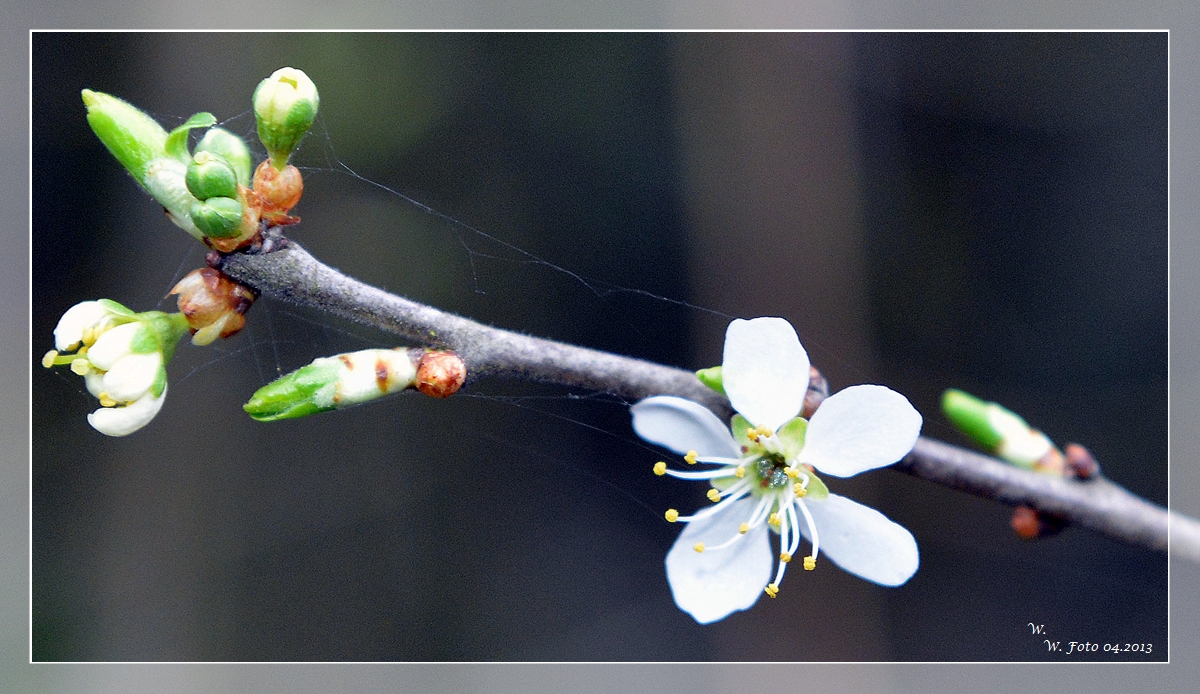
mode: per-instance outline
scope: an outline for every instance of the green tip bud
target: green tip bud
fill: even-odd
[[[296,418],[362,403],[417,385],[417,368],[405,348],[391,349],[371,349],[321,358],[260,388],[243,407],[254,420],[267,421]]]
[[[253,419],[264,422],[303,417],[308,415],[335,409],[332,396],[326,397],[326,393],[331,390],[337,379],[337,365],[320,360],[282,377],[257,390],[243,408]]]
[[[206,151],[196,152],[192,162],[187,167],[185,181],[188,189],[199,201],[217,197],[236,198],[238,194],[238,177],[233,167],[220,155]]]
[[[715,366],[710,368],[700,370],[696,372],[696,376],[700,380],[702,384],[723,395],[726,395],[723,385],[722,370],[722,366]]]
[[[144,186],[146,170],[150,162],[166,156],[167,133],[157,122],[129,103],[105,93],[84,89],[81,96],[87,109],[87,120],[96,135],[119,162]]]
[[[189,212],[192,222],[206,237],[219,238],[226,238],[238,235],[243,215],[243,210],[241,202],[235,198],[225,197],[213,197],[203,201],[198,201],[192,204]]]
[[[985,402],[960,390],[951,389],[944,392],[942,402],[943,410],[954,425],[978,443],[1005,461],[1022,467],[1033,468],[1041,465],[1044,458],[1056,450],[1052,442],[1041,432],[1030,427],[1023,418],[1000,405],[992,402]]]
[[[986,402],[961,390],[949,389],[942,394],[942,410],[953,425],[980,445],[988,450],[994,450],[1003,442],[1004,434],[994,426],[991,415],[994,410],[999,409],[1015,418],[1016,415],[993,403]]]
[[[259,84],[252,96],[259,137],[266,148],[276,169],[283,169],[291,153],[311,126],[318,111],[319,96],[315,85],[305,73],[297,69],[286,67],[278,70]]]
[[[236,174],[238,183],[245,187],[250,187],[253,165],[252,156],[245,142],[239,137],[227,130],[215,127],[208,130],[201,140],[196,144],[195,153],[210,152],[221,157],[232,166]]]

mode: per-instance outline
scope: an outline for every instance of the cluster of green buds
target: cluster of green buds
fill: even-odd
[[[303,187],[299,171],[286,161],[314,121],[319,100],[315,85],[302,71],[284,67],[258,85],[253,99],[259,135],[270,156],[251,176],[252,158],[246,144],[234,134],[217,126],[212,113],[198,113],[168,133],[155,120],[127,102],[107,94],[85,89],[82,94],[92,129],[112,154],[163,207],[176,225],[220,252],[230,252],[253,243],[260,235],[260,222],[278,225],[299,221],[287,213],[300,199]],[[187,139],[191,129],[209,128],[191,153]]]
[[[101,299],[78,303],[63,314],[54,331],[56,349],[46,353],[41,361],[44,367],[68,366],[72,372],[83,377],[88,391],[100,401],[101,408],[87,416],[88,421],[97,431],[110,436],[125,436],[143,427],[155,417],[165,400],[167,385],[165,368],[188,325],[182,314],[168,314],[157,311],[137,313],[114,301]]]
[[[295,418],[356,405],[408,389],[414,389],[432,397],[445,398],[457,391],[465,381],[467,367],[458,355],[449,351],[399,347],[394,349],[370,349],[320,358],[260,388],[243,407],[257,421],[272,421]]]
[[[1099,471],[1099,466],[1088,450],[1079,444],[1069,443],[1061,450],[1042,432],[1033,428],[1020,416],[996,403],[984,401],[961,390],[950,389],[943,392],[942,407],[948,419],[960,430],[989,452],[1012,465],[1043,474],[1086,480],[1095,477]],[[1015,509],[1011,525],[1016,534],[1025,539],[1033,539],[1055,534],[1066,524],[1061,518],[1024,506],[1019,506]]]

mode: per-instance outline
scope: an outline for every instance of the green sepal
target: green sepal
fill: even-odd
[[[318,404],[316,397],[319,391],[335,384],[339,369],[336,363],[324,362],[308,365],[281,377],[257,390],[243,408],[253,419],[264,422],[301,417],[334,409],[331,399],[325,404]]]
[[[185,183],[190,193],[201,201],[216,197],[236,198],[238,191],[238,175],[233,167],[222,155],[209,151],[198,151],[188,165],[185,177]]]
[[[166,143],[168,136],[165,130],[149,116],[129,103],[105,93],[85,89],[80,93],[87,109],[87,120],[93,131],[110,152],[139,183],[145,186],[144,177],[146,169],[151,161],[166,156]]]
[[[703,385],[722,395],[726,395],[723,385],[722,372],[722,366],[715,366],[709,368],[698,370],[696,375]]]
[[[181,125],[172,130],[166,138],[165,149],[167,155],[184,161],[190,158],[187,146],[188,133],[194,128],[206,128],[216,124],[217,120],[213,114],[206,112],[202,112],[193,115]]]
[[[1003,434],[994,427],[988,412],[993,408],[998,408],[1023,422],[1021,418],[994,403],[989,403],[958,389],[948,389],[942,395],[942,410],[953,425],[981,446],[990,451],[995,449],[1003,442]]]
[[[747,435],[747,431],[751,428],[749,421],[740,414],[735,414],[732,418],[730,424],[731,432],[740,450],[744,453],[748,453],[752,451],[762,452],[762,446],[750,440]]]
[[[813,499],[818,500],[825,499],[829,493],[828,489],[821,479],[815,473],[805,470],[804,474],[808,475],[809,479],[804,499]]]
[[[252,172],[252,156],[246,144],[242,139],[231,132],[222,128],[215,127],[208,130],[194,148],[194,153],[211,152],[220,156],[233,167],[239,184],[245,187],[250,187]]]
[[[106,298],[96,299],[99,304],[109,312],[116,315],[131,319],[136,318],[138,314],[120,303]]]
[[[776,435],[780,441],[781,452],[789,462],[797,459],[804,446],[807,423],[803,418],[796,417],[787,422],[777,430]]]
[[[205,236],[215,238],[225,238],[237,236],[240,232],[243,209],[240,200],[227,197],[213,197],[207,200],[194,202],[189,211],[189,215],[193,223]]]
[[[182,313],[169,314],[159,311],[147,311],[136,315],[136,319],[143,324],[145,329],[139,331],[129,347],[133,353],[147,353],[158,351],[162,353],[164,367],[173,356],[175,349],[183,335],[190,329],[186,319]]]

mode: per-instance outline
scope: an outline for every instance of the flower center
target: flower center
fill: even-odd
[[[787,465],[782,455],[775,454],[767,454],[760,457],[753,462],[753,468],[759,479],[759,486],[765,490],[776,490],[788,486],[790,482],[790,477],[787,473]]]

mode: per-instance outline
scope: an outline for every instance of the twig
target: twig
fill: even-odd
[[[455,349],[468,366],[468,383],[483,376],[499,376],[544,382],[614,394],[629,400],[660,394],[678,395],[701,403],[725,419],[733,413],[726,398],[701,385],[692,372],[649,362],[529,336],[491,327],[386,292],[349,277],[317,260],[293,242],[285,248],[271,253],[226,255],[221,262],[221,271],[268,296],[347,318],[396,334],[420,345]],[[1167,552],[1169,535],[1171,554],[1200,563],[1200,522],[1151,503],[1102,478],[1083,481],[1053,477],[1016,468],[989,457],[922,436],[910,454],[892,468],[978,496],[1014,506],[1025,505],[1129,544]]]

